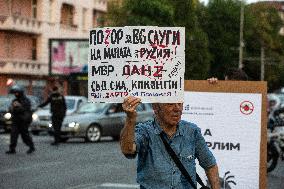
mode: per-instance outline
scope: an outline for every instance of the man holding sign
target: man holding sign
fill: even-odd
[[[123,103],[123,108],[127,115],[126,122],[121,134],[121,148],[123,153],[128,157],[134,157],[138,154],[137,180],[142,189],[189,188],[196,189],[196,180],[195,157],[199,160],[200,165],[205,169],[210,183],[213,189],[219,189],[218,172],[216,161],[212,154],[209,150],[201,133],[199,128],[194,124],[181,120],[183,104],[175,102],[184,102],[185,39],[185,28],[181,27],[132,26],[118,27],[97,28],[90,31],[89,50],[88,82],[89,90],[88,100],[94,102],[100,102]],[[153,104],[155,116],[154,121],[140,124],[135,128],[137,115],[136,108],[141,101]],[[202,188],[207,188],[203,184]]]
[[[199,164],[205,169],[208,179],[211,185],[212,189],[219,189],[220,187],[219,182],[218,169],[215,158],[209,150],[201,133],[199,128],[195,124],[184,121],[181,120],[183,105],[182,103],[160,103],[153,104],[155,116],[155,120],[144,123],[135,126],[137,116],[136,109],[141,100],[135,97],[127,97],[123,104],[123,108],[127,115],[125,125],[121,133],[121,142],[120,140],[121,149],[124,155],[129,158],[134,158],[138,153],[137,177],[137,181],[142,189],[149,189],[172,188],[176,189],[183,188],[196,188],[196,179],[195,158],[199,159]],[[166,146],[164,148],[162,136],[169,143],[188,173],[191,181],[188,181],[184,173],[179,170],[178,165],[175,165],[175,160],[171,159],[172,156],[167,154]]]
[[[184,93],[185,47],[185,29],[181,27],[130,26],[128,27],[117,27],[97,28],[90,31],[89,50],[88,83],[89,92],[88,99],[93,102],[101,102],[122,103],[124,98],[128,96],[139,96],[143,102],[176,102],[182,99]]]

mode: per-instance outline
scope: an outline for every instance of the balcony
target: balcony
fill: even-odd
[[[72,25],[62,24],[61,22],[60,27],[60,29],[63,30],[69,30],[67,31],[77,32],[78,28],[77,25]]]
[[[35,19],[18,16],[14,15],[10,16],[6,15],[0,15],[0,29],[3,30],[10,30],[24,32],[30,33],[39,34],[42,32],[42,21],[37,20]]]
[[[42,63],[38,61],[28,60],[16,59],[12,59],[0,58],[0,66],[1,74],[14,74],[33,75],[47,75],[48,73],[48,63]]]

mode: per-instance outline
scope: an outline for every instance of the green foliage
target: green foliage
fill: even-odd
[[[162,26],[173,27],[177,26],[181,27],[185,27],[186,31],[185,53],[186,61],[185,79],[203,79],[207,78],[209,66],[210,55],[208,49],[208,41],[206,33],[201,28],[199,25],[196,12],[200,2],[196,0],[178,0],[180,1],[172,0],[124,0],[120,6],[112,2],[109,8],[108,18],[111,26],[137,26],[141,25],[146,26]]]
[[[248,43],[248,51],[252,52],[255,51],[259,51],[260,47],[263,46],[267,49],[275,50],[279,50],[280,49],[282,45],[281,40],[282,36],[279,35],[280,28],[281,28],[283,23],[282,22],[277,10],[273,7],[266,4],[260,3],[256,3],[258,4],[254,4],[247,7],[248,11],[247,10],[246,17],[250,19],[251,19],[250,28],[249,28],[252,32],[248,33],[250,34],[245,36]]]
[[[284,52],[284,45],[283,36],[279,35],[279,31],[283,24],[277,10],[271,4],[265,3],[258,3],[245,5],[244,16],[244,57],[244,70],[252,80],[260,80],[260,54],[262,45],[265,49],[265,64],[265,80],[267,80],[269,88],[272,89],[279,87],[284,72],[283,67],[280,63]],[[239,58],[239,45],[240,17],[241,1],[237,0],[210,0],[207,6],[200,9],[199,18],[203,20],[202,25],[203,30],[207,33],[209,40],[209,49],[212,56],[210,71],[212,75],[222,78],[225,70],[230,67],[237,67]]]
[[[223,78],[224,72],[230,67],[237,67],[238,61],[238,55],[240,19],[240,2],[236,0],[210,0],[207,6],[206,20],[203,19],[204,21],[202,25],[203,29],[207,33],[209,40],[209,48],[212,58],[210,65],[210,74],[219,78]]]
[[[124,0],[121,6],[118,6],[118,2],[117,4],[116,1],[111,2],[110,5],[109,13],[108,13],[110,21],[116,26],[145,26],[166,26],[173,25],[173,14],[174,10],[167,0]]]
[[[271,7],[263,6],[262,6],[257,9],[256,7],[252,7],[252,11],[253,15],[256,20],[254,23],[253,28],[256,33],[255,34],[255,35],[259,42],[263,45],[272,49],[277,48],[278,44],[277,45],[278,41],[274,40],[276,39],[280,36],[279,31],[282,25],[282,22],[278,14],[277,10]]]
[[[115,0],[112,0],[108,1],[108,14],[106,15],[108,23],[108,26],[112,27],[119,26],[124,26],[126,24],[126,20],[125,19],[127,16],[127,11],[125,7],[118,2],[120,1]]]
[[[207,6],[200,4],[198,0],[125,0],[120,4],[110,3],[108,17],[110,26],[142,25],[151,26],[165,26],[172,27],[177,26],[186,28],[186,37],[185,62],[186,68],[185,75],[185,79],[204,79],[210,76],[216,76],[222,79],[224,71],[231,67],[238,67],[239,55],[240,18],[241,0],[210,0]],[[277,10],[270,4],[263,2],[264,3],[245,4],[244,15],[244,69],[252,80],[259,80],[260,76],[260,50],[262,45],[265,49],[266,61],[266,73],[265,78],[268,82],[270,89],[278,88],[284,80],[284,66],[279,62],[283,63],[284,51],[284,37],[279,35],[280,28],[283,24]]]
[[[250,24],[246,31],[248,31],[245,36],[246,45],[245,48],[247,57],[260,57],[260,50],[263,46],[265,50],[265,80],[268,81],[268,85],[270,90],[276,89],[281,86],[280,81],[283,81],[282,77],[284,72],[284,68],[281,63],[281,59],[283,59],[284,47],[284,37],[279,34],[280,28],[284,25],[280,17],[277,9],[270,4],[264,3],[255,3],[247,6],[246,17],[250,20]],[[260,59],[257,61],[248,61],[245,63],[247,72],[256,72],[250,77],[254,80],[260,80],[259,72],[254,71],[257,69],[260,70]]]

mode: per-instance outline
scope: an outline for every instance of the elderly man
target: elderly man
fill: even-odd
[[[135,127],[137,117],[136,108],[140,102],[140,99],[135,97],[127,97],[123,104],[123,108],[127,115],[125,125],[121,133],[121,139],[120,144],[122,152],[127,158],[134,158],[138,153],[137,174],[137,181],[140,185],[140,189],[164,189],[168,188],[177,189],[186,189],[197,188],[192,186],[176,165],[171,157],[167,152],[160,135],[162,132],[165,136],[164,137],[178,156],[181,162],[190,176],[190,177],[196,187],[196,177],[195,158],[199,159],[199,164],[204,168],[212,188],[213,189],[219,189],[220,187],[219,182],[218,169],[215,158],[209,150],[199,128],[194,124],[181,120],[183,105],[182,103],[169,103],[153,104],[153,108],[155,116],[154,121],[139,124]]]

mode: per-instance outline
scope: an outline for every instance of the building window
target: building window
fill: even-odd
[[[37,0],[32,0],[32,18],[35,19],[37,18]]]
[[[37,60],[37,40],[38,39],[34,38],[32,40],[32,60]]]
[[[61,24],[71,26],[73,26],[74,13],[75,11],[74,12],[74,7],[72,5],[66,4],[65,3],[62,5],[61,12]]]

